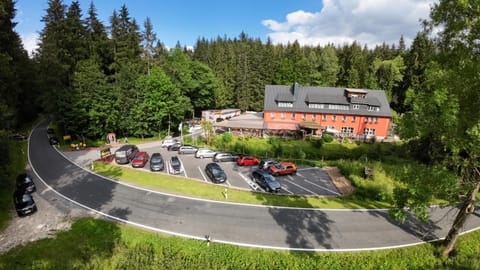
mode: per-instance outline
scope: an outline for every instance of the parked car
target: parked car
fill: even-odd
[[[121,146],[118,150],[115,151],[115,160],[117,164],[126,164],[130,163],[139,151],[138,147],[135,145],[127,145],[129,144]]]
[[[210,163],[206,165],[205,170],[206,173],[213,183],[222,183],[226,181],[227,179],[227,177],[223,169],[216,163]]]
[[[178,143],[175,143],[171,145],[170,144],[167,148],[168,151],[178,151],[179,149],[182,145],[180,142],[176,142]]]
[[[54,134],[55,132],[53,128],[47,128],[47,134]]]
[[[183,171],[181,162],[177,156],[172,156],[170,160],[170,173],[173,174],[179,174]]]
[[[237,165],[242,166],[248,166],[257,165],[261,162],[260,161],[258,158],[250,156],[241,156],[237,158]]]
[[[180,142],[176,139],[166,138],[168,139],[163,140],[161,146],[163,148],[169,147],[169,146]]]
[[[58,145],[59,143],[59,141],[57,137],[50,137],[49,140],[50,145]]]
[[[265,191],[270,192],[278,192],[281,188],[281,186],[279,182],[271,175],[269,173],[265,171],[260,169],[256,169],[256,170],[252,172],[252,180],[262,187]]]
[[[28,174],[24,173],[19,175],[18,175],[16,179],[16,189],[27,193],[31,193],[36,191],[36,187],[32,179]]]
[[[179,154],[193,154],[197,152],[198,148],[195,147],[190,145],[183,145],[179,148],[178,153]]]
[[[217,153],[213,156],[212,160],[215,162],[222,162],[229,161],[233,162],[237,160],[238,156],[231,153]]]
[[[160,153],[153,153],[150,160],[150,170],[153,171],[160,171],[164,170],[164,162],[163,158]]]
[[[24,135],[19,133],[14,133],[16,134],[13,134],[9,137],[13,140],[18,141],[22,141],[27,140],[27,136]]]
[[[198,158],[213,158],[214,155],[215,157],[216,152],[212,150],[208,149],[197,149],[199,150],[195,152],[195,157]]]
[[[266,159],[268,160],[262,160],[259,165],[259,169],[268,170],[270,166],[280,163],[278,161],[270,159]]]
[[[17,188],[14,193],[13,198],[16,211],[18,215],[18,216],[22,216],[33,213],[37,211],[37,208],[34,200],[31,194],[22,190],[18,190]]]
[[[297,172],[297,168],[295,164],[291,162],[282,162],[278,163],[269,167],[268,169],[271,174],[275,176],[280,175],[294,174]]]
[[[141,151],[142,152],[137,152],[131,163],[132,167],[138,168],[142,168],[145,166],[149,159],[149,155],[147,152]]]

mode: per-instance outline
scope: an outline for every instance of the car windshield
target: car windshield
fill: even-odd
[[[151,160],[152,163],[161,163],[162,161],[163,160],[159,157],[153,157]]]
[[[174,166],[179,166],[180,164],[179,160],[177,159],[172,158],[171,161],[171,165]]]
[[[223,170],[220,170],[222,169],[216,167],[212,167],[212,173],[216,176],[222,176],[224,174]]]
[[[144,156],[135,156],[135,158],[133,159],[138,160],[143,160],[144,158]]]
[[[272,165],[279,169],[282,169],[284,167],[282,165],[278,163],[275,163]]]

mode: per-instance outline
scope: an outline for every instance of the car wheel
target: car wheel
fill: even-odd
[[[199,157],[202,159],[205,157],[202,155]]]
[[[268,187],[266,187],[266,191],[269,192],[271,192],[271,189]]]

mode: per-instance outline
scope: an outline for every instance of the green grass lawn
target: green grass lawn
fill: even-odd
[[[128,183],[161,191],[221,201],[267,205],[298,207],[313,208],[378,208],[389,207],[389,204],[375,201],[370,201],[363,199],[357,199],[353,197],[346,198],[338,197],[337,198],[281,195],[277,195],[247,191],[230,188],[227,189],[228,199],[224,197],[225,187],[206,183],[202,181],[195,180],[163,174],[144,172],[134,169],[96,162],[94,168],[97,173]]]
[[[440,260],[437,256],[439,249],[437,244],[426,244],[398,249],[362,252],[319,253],[279,251],[255,249],[212,243],[208,247],[205,241],[190,240],[163,235],[105,221],[86,218],[75,222],[70,231],[61,232],[53,239],[45,239],[19,246],[0,256],[0,269],[143,269],[272,269],[327,269],[331,270],[340,269],[480,269],[480,231],[473,232],[460,238],[454,257]]]

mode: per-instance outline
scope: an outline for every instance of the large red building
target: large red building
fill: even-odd
[[[336,134],[343,136],[368,138],[375,137],[381,139],[388,136],[392,117],[389,104],[384,91],[380,90],[371,90],[343,88],[303,86],[297,83],[292,86],[272,85],[267,85],[265,89],[264,112],[264,130],[280,130],[303,131],[307,134],[320,134],[324,132]]]

